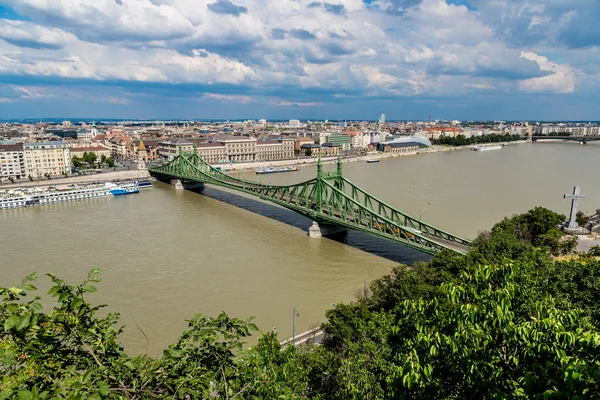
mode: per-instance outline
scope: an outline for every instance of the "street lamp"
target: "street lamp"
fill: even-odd
[[[295,318],[300,316],[299,312],[293,306],[293,328],[292,345],[295,346]]]

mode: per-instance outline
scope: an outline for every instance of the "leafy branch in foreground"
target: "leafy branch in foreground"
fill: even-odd
[[[291,348],[281,351],[275,334],[264,335],[253,349],[242,351],[242,340],[258,329],[250,319],[244,321],[229,317],[223,313],[216,318],[197,315],[188,321],[188,328],[177,342],[165,350],[162,358],[156,360],[146,356],[130,357],[116,340],[123,329],[115,327],[119,318],[118,313],[99,317],[97,312],[104,306],[94,306],[86,300],[85,295],[96,291],[95,283],[100,282],[99,270],[93,269],[81,285],[72,286],[53,275],[48,274],[54,284],[48,292],[58,303],[49,313],[44,313],[38,297],[26,302],[27,295],[38,289],[32,284],[38,277],[33,274],[24,279],[18,287],[0,289],[0,320],[2,327],[0,334],[0,399],[53,399],[57,398],[90,399],[112,398],[135,399],[167,398],[172,399],[211,398],[231,399],[273,394],[285,394],[287,398],[294,398],[305,390],[298,365],[292,364],[297,349]],[[283,378],[295,375],[300,378],[290,381]]]

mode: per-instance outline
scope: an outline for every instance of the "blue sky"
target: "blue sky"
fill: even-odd
[[[0,0],[0,118],[168,118],[375,119],[383,112],[391,119],[526,119],[598,120],[600,75],[600,0],[133,0]]]

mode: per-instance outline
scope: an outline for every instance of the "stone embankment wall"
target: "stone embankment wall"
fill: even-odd
[[[23,181],[12,184],[6,184],[0,185],[0,189],[10,189],[34,187],[41,186],[45,187],[51,185],[55,186],[69,184],[80,184],[96,182],[109,182],[119,180],[133,180],[147,178],[150,176],[147,170],[127,170],[125,171],[116,171],[91,175],[67,177],[65,178],[57,178],[34,181]]]

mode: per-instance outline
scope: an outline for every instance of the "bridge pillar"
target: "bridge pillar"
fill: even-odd
[[[175,189],[180,190],[184,189],[183,185],[181,181],[182,180],[176,179],[171,179],[170,182],[170,184],[175,186]]]
[[[175,186],[175,189],[179,190],[186,189],[200,189],[204,188],[204,183],[200,182],[183,182],[179,179],[170,179],[170,184]]]
[[[311,227],[309,227],[308,232],[309,237],[314,238],[320,238],[323,236],[327,236],[347,232],[347,228],[343,226],[337,225],[324,225],[326,224],[319,225],[317,222],[313,221]]]

